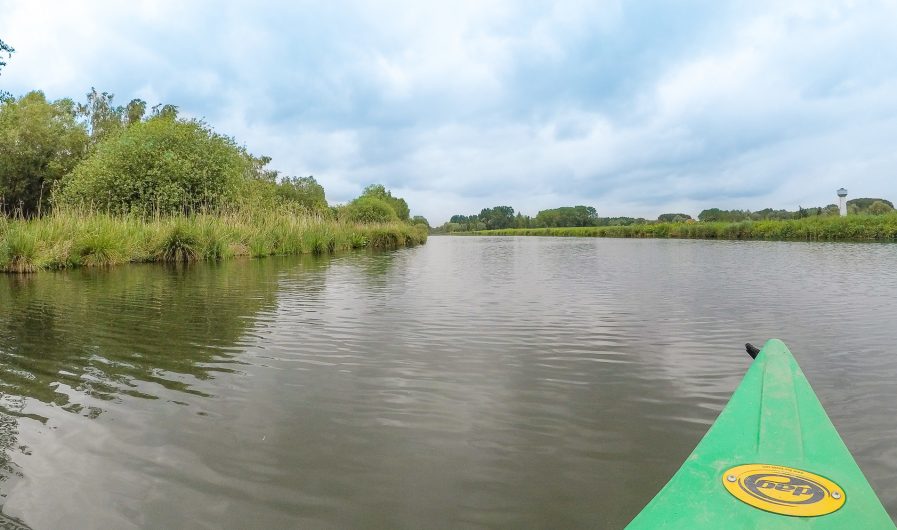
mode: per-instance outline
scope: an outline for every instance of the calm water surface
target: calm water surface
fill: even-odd
[[[181,268],[138,266],[0,278],[0,524],[47,528],[346,528],[622,528],[665,483],[714,420],[750,363],[741,344],[779,336],[791,347],[838,429],[893,517],[897,505],[897,245],[582,239],[434,237],[424,246],[390,253],[230,262]]]

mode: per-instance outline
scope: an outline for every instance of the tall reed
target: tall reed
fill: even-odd
[[[116,215],[76,209],[62,209],[42,218],[25,220],[0,218],[0,271],[20,273],[76,267],[96,267],[138,262],[185,262],[226,259],[236,256],[260,257],[274,255],[309,254],[327,254],[359,248],[386,249],[423,244],[428,237],[425,227],[399,222],[380,224],[356,224],[329,219],[322,216],[284,209],[273,209],[263,212],[233,211],[177,216],[160,216]]]

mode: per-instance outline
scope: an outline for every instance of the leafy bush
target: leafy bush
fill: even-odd
[[[868,213],[872,215],[883,215],[891,212],[895,209],[883,200],[877,200],[870,205],[868,209]]]
[[[362,196],[351,202],[346,208],[345,214],[350,221],[357,223],[384,223],[399,220],[395,211],[389,203],[382,199],[370,196]]]
[[[167,213],[190,212],[205,208],[217,208],[233,202],[248,169],[249,159],[231,139],[217,134],[201,122],[177,120],[169,116],[160,116],[145,122],[137,123],[101,142],[93,153],[64,178],[54,199],[60,204],[90,206],[114,213],[134,211],[143,213],[154,212]]]
[[[401,198],[392,196],[394,195],[382,185],[378,184],[366,186],[360,198],[372,198],[379,199],[385,202],[390,206],[397,216],[399,220],[409,221],[410,214],[410,210],[405,200]]]
[[[324,189],[312,176],[306,177],[284,178],[277,186],[276,193],[282,200],[295,203],[304,208],[310,211],[322,211],[327,208],[327,203]]]

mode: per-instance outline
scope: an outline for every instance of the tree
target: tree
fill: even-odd
[[[595,226],[598,220],[597,211],[594,207],[580,205],[572,207],[564,207],[539,211],[534,220],[534,224],[539,227],[560,227],[583,226]]]
[[[84,154],[87,142],[87,133],[83,125],[76,121],[74,103],[67,98],[48,103],[43,92],[33,91],[17,99],[7,100],[0,104],[0,209],[7,214],[19,209],[27,217],[46,211],[53,186],[67,173],[72,170]]]
[[[868,213],[869,208],[876,202],[881,202],[893,209],[894,207],[893,202],[879,198],[858,198],[847,201],[848,211],[851,213]]]
[[[791,219],[796,217],[796,213],[781,209],[777,210],[770,208],[764,208],[764,209],[756,211],[750,214],[750,218],[753,220],[784,220]]]
[[[277,195],[282,199],[286,201],[295,203],[311,211],[322,211],[328,207],[324,188],[317,182],[313,176],[307,177],[288,177],[283,179],[277,186]]]
[[[416,224],[414,225],[420,224],[425,226],[430,229],[430,225],[428,221],[425,217],[418,215],[417,215],[412,218],[412,224]]]
[[[704,209],[698,216],[699,221],[718,221],[731,222],[749,220],[751,217],[751,212],[746,210],[721,210],[718,208]]]
[[[179,111],[179,107],[175,105],[168,104],[164,104],[164,105],[160,103],[152,107],[152,117],[157,117],[168,118],[172,119],[177,118]]]
[[[665,213],[658,216],[658,222],[683,222],[692,219],[691,215],[680,213]]]
[[[9,57],[15,52],[14,48],[5,43],[1,38],[0,41],[0,69],[7,64],[3,59],[3,52]]]
[[[893,207],[881,200],[877,200],[871,204],[868,208],[868,213],[872,215],[883,215],[894,211]]]
[[[272,158],[264,155],[260,156],[255,156],[247,153],[247,159],[249,163],[249,174],[250,178],[271,184],[275,184],[280,171],[270,169],[266,166],[272,161]]]
[[[373,184],[366,187],[360,197],[371,197],[381,199],[391,206],[397,215],[399,220],[408,221],[410,214],[410,210],[405,200],[401,198],[394,197],[390,191],[380,184]]]
[[[145,115],[147,106],[147,102],[139,98],[135,98],[130,101],[127,106],[125,111],[126,125],[132,125],[141,121]]]
[[[122,128],[125,111],[123,107],[113,107],[114,94],[106,92],[99,93],[93,86],[86,97],[87,101],[77,107],[78,115],[85,118],[92,146],[96,144],[108,135]]]
[[[138,211],[142,213],[159,212],[163,213],[190,212],[205,208],[217,208],[232,204],[248,179],[250,161],[244,150],[236,145],[233,140],[215,133],[205,123],[159,116],[133,125],[99,143],[88,157],[60,182],[60,189],[53,199],[62,204],[84,205],[114,212]]]
[[[492,208],[486,208],[481,211],[478,217],[481,222],[485,223],[488,230],[509,228],[513,226],[514,220],[514,209],[509,206],[496,206]]]

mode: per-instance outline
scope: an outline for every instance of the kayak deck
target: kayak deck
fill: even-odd
[[[878,529],[896,529],[892,521],[838,434],[789,350],[780,340],[771,339],[762,348],[726,407],[693,452],[669,482],[628,526],[628,530],[653,529],[843,529],[847,528]]]

